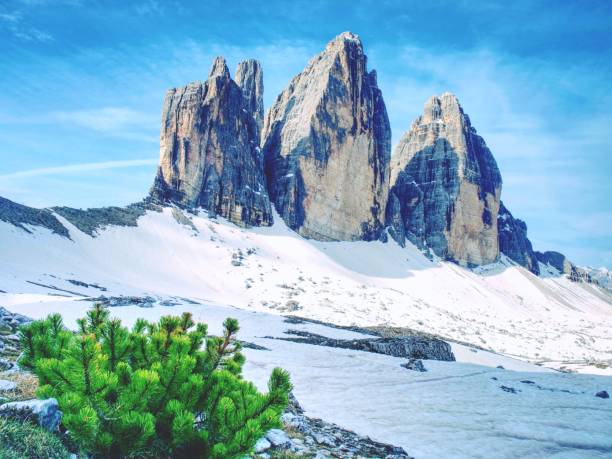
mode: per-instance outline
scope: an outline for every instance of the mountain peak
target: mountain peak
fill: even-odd
[[[296,76],[278,98],[268,113],[264,124],[263,147],[270,193],[280,215],[290,227],[306,237],[322,240],[376,240],[382,232],[388,184],[390,153],[390,127],[381,91],[376,84],[375,73],[368,73],[366,57],[358,36],[349,32],[344,32],[330,41],[324,51],[315,56],[301,73]]]
[[[357,48],[363,55],[363,46],[360,38],[358,35],[348,31],[347,31],[340,34],[333,39],[329,42],[326,48],[326,52],[331,52],[339,50],[344,50],[350,48]]]
[[[214,61],[210,71],[209,78],[220,76],[224,78],[230,78],[229,70],[227,66],[225,58],[222,56],[217,56]]]

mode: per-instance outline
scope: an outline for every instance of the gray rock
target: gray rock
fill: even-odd
[[[289,227],[306,237],[321,240],[371,240],[379,238],[383,228],[385,207],[388,191],[391,133],[385,105],[377,84],[375,71],[368,72],[362,44],[358,36],[346,31],[331,41],[323,52],[314,57],[302,72],[292,79],[288,86],[278,97],[266,116],[262,138],[270,195],[279,213]]]
[[[263,93],[264,89],[263,82],[263,73],[260,62],[254,59],[249,59],[238,64],[235,74],[235,80],[242,91],[244,103],[247,111],[252,114],[256,122],[258,143],[263,125],[264,116]]]
[[[426,359],[446,361],[456,361],[450,345],[446,342],[436,338],[423,336],[410,336],[398,338],[370,338],[350,340],[334,339],[304,331],[298,330],[288,330],[284,332],[298,337],[266,337],[270,338],[302,343],[347,349],[390,355],[396,357],[405,357],[415,359]]]
[[[595,394],[595,396],[603,399],[607,399],[610,398],[610,397],[607,391],[603,390],[605,391],[600,391]]]
[[[4,221],[17,227],[30,234],[31,232],[27,225],[34,226],[43,227],[48,229],[54,233],[66,238],[70,238],[69,232],[52,213],[49,209],[36,209],[19,204],[2,197],[0,197],[0,221]]]
[[[291,444],[291,440],[287,434],[283,430],[279,429],[272,429],[266,434],[265,438],[275,447],[289,447]]]
[[[18,385],[14,382],[6,380],[0,380],[0,392],[12,391],[16,389]]]
[[[421,372],[425,372],[427,371],[423,364],[422,360],[418,359],[411,359],[407,362],[400,365],[409,370]]]
[[[481,265],[497,260],[499,253],[497,222],[502,182],[496,162],[482,137],[478,135],[454,95],[446,93],[439,97],[431,97],[425,105],[424,114],[415,120],[411,128],[401,139],[396,149],[391,166],[391,186],[386,215],[386,223],[393,238],[402,246],[407,239],[422,249],[430,249],[441,258],[455,261],[463,265]]]
[[[245,103],[253,98],[244,94],[240,86],[231,79],[224,58],[218,57],[215,61],[208,80],[204,83],[196,82],[181,88],[168,90],[163,106],[160,149],[160,165],[151,193],[152,200],[162,203],[173,203],[183,207],[206,209],[214,215],[219,215],[241,226],[271,225],[272,213],[263,170],[263,158],[259,149],[259,137],[256,116]],[[242,83],[250,87],[250,76],[245,74]],[[257,93],[257,83],[254,83],[255,99],[261,95]],[[262,74],[258,65],[254,73]]]
[[[516,394],[521,391],[516,389],[515,388],[503,385],[500,386],[500,387],[503,391],[514,394]]]
[[[133,227],[137,226],[138,219],[144,215],[149,210],[159,210],[156,206],[148,202],[144,201],[143,202],[135,203],[122,207],[110,207],[85,209],[77,209],[66,207],[54,207],[52,210],[63,217],[75,226],[81,231],[93,237],[96,237],[98,231],[110,226],[116,226]]]
[[[526,223],[519,219],[514,218],[508,209],[504,206],[503,202],[500,202],[500,207],[497,219],[499,246],[500,251],[514,261],[537,275],[539,274],[539,264],[531,243],[527,236],[527,227]]]
[[[27,418],[35,421],[42,427],[50,431],[56,431],[62,417],[62,413],[59,409],[58,403],[55,397],[43,400],[34,399],[23,401],[6,403],[0,406],[0,416]]]
[[[539,262],[555,269],[559,274],[567,276],[571,280],[577,282],[582,282],[591,283],[593,280],[589,271],[574,264],[563,254],[555,251],[537,252],[536,250],[535,255]]]
[[[95,298],[88,298],[82,301],[92,301],[107,307],[137,306],[143,308],[150,308],[154,306],[157,301],[155,298],[148,296],[143,297],[131,296],[112,296],[108,297],[103,295]]]
[[[264,452],[271,448],[272,444],[264,437],[260,439],[259,439],[255,445],[254,450],[255,453],[259,454]]]

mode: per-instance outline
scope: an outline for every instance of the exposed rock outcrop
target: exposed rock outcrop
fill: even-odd
[[[425,105],[423,116],[418,117],[398,144],[391,164],[391,188],[387,209],[386,220],[393,237],[403,245],[407,239],[423,249],[429,248],[438,256],[466,265],[480,265],[495,261],[499,255],[497,222],[502,182],[497,165],[483,138],[478,136],[454,94],[446,93],[439,97],[431,97]]]
[[[290,394],[288,406],[281,418],[285,431],[278,429],[272,429],[256,443],[254,459],[268,459],[272,457],[298,457],[323,459],[328,458],[346,458],[358,459],[373,458],[396,459],[411,459],[403,448],[379,442],[323,420],[306,416],[294,396]]]
[[[560,274],[566,275],[571,280],[578,282],[582,281],[583,282],[591,283],[592,279],[588,270],[574,265],[564,254],[554,251],[548,251],[544,252],[535,252],[535,255],[538,261],[544,265],[554,268]]]
[[[235,74],[235,81],[241,88],[245,105],[248,112],[252,114],[256,122],[258,134],[258,139],[263,126],[264,115],[263,96],[263,73],[260,62],[252,58],[238,64]]]
[[[165,203],[174,203],[185,207],[204,208],[239,225],[269,225],[272,221],[271,206],[265,184],[263,169],[263,158],[258,147],[259,137],[256,118],[261,115],[251,111],[251,102],[255,101],[255,106],[261,98],[260,90],[261,70],[258,63],[240,64],[242,84],[254,93],[247,93],[231,78],[225,60],[219,56],[214,63],[207,81],[203,83],[195,82],[181,88],[168,90],[163,106],[160,148],[160,166],[151,194],[155,200]]]
[[[295,337],[280,338],[276,339],[308,344],[356,350],[400,357],[447,361],[455,361],[455,357],[449,344],[438,338],[422,336],[409,336],[382,338],[377,337],[369,338],[348,340],[331,338],[304,331],[291,329],[284,332]]]
[[[519,219],[514,218],[508,209],[504,205],[501,201],[497,220],[499,240],[499,248],[501,252],[520,265],[526,268],[535,274],[539,274],[539,265],[531,243],[527,236],[527,226],[525,222]]]
[[[391,132],[382,93],[377,86],[375,71],[367,72],[367,61],[359,36],[346,32],[331,41],[323,52],[313,58],[302,72],[296,76],[279,96],[267,115],[264,123],[263,142],[270,195],[279,213],[288,225],[303,236],[320,240],[372,240],[378,238],[383,228],[385,206],[388,190]]]
[[[53,214],[49,209],[36,209],[19,204],[0,196],[0,220],[11,224],[29,233],[31,232],[29,226],[35,226],[47,228],[54,233],[67,238],[70,238],[69,232]]]

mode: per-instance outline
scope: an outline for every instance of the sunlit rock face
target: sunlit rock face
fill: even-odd
[[[259,148],[259,129],[256,121],[261,117],[261,69],[257,61],[248,61],[239,65],[241,82],[245,90],[232,80],[224,59],[219,56],[214,62],[207,82],[194,82],[184,87],[168,90],[163,104],[160,146],[160,163],[157,176],[150,195],[156,200],[193,208],[203,208],[243,226],[272,224],[272,213],[263,170],[263,157]]]
[[[262,138],[270,195],[279,213],[288,225],[303,236],[320,240],[376,240],[382,233],[388,188],[391,132],[384,102],[373,71],[368,72],[362,44],[358,36],[346,31],[331,41],[323,52],[313,58],[302,72],[292,79],[288,86],[278,97],[266,116]]]
[[[514,217],[501,201],[497,219],[500,251],[511,259],[529,270],[535,274],[539,274],[539,267],[537,259],[531,243],[527,236],[527,226],[525,222]]]
[[[500,203],[502,180],[496,163],[483,138],[478,136],[454,94],[446,93],[439,97],[433,96],[426,102],[423,115],[416,119],[409,130],[401,139],[392,158],[391,171],[391,186],[387,208],[386,221],[392,235],[402,245],[407,239],[423,249],[431,249],[437,256],[458,262],[463,265],[480,265],[496,261],[499,255],[497,219]]]

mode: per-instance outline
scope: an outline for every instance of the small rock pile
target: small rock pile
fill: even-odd
[[[14,361],[20,353],[19,344],[19,338],[17,334],[19,327],[24,324],[31,322],[31,319],[22,315],[11,312],[0,306],[0,371],[12,370],[15,366]]]
[[[394,459],[409,459],[410,457],[403,448],[377,442],[320,419],[306,417],[303,411],[296,399],[291,394],[289,406],[281,418],[284,425],[284,430],[272,429],[256,444],[254,459],[267,459],[279,456],[282,452],[290,453],[298,457],[321,459],[330,458],[362,459],[369,458]]]

